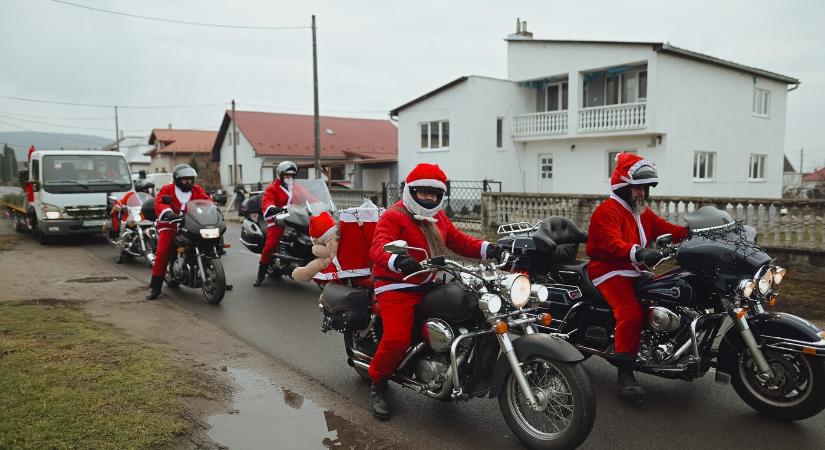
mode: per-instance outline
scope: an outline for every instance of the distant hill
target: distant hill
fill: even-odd
[[[26,157],[29,146],[33,145],[38,149],[48,150],[55,149],[62,149],[73,150],[82,149],[86,150],[91,149],[97,149],[109,143],[113,142],[113,138],[108,138],[92,135],[60,133],[42,133],[22,131],[18,132],[0,132],[0,150],[1,152],[3,142],[12,147],[15,151],[17,159],[23,161]]]

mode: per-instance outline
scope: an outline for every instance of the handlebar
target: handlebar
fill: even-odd
[[[443,258],[444,264],[433,263],[432,260],[441,261],[440,257],[426,259],[421,262],[423,269],[404,277],[403,282],[413,277],[427,273],[445,269],[453,269],[469,273],[477,273],[492,269],[494,270],[502,268],[509,262],[510,253],[505,251],[502,255],[502,262],[497,264],[464,265],[457,261]]]

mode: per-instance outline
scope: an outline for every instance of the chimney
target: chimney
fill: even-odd
[[[527,24],[526,20],[521,22],[520,18],[517,18],[516,25],[516,32],[507,36],[506,40],[529,40],[533,38],[533,33],[527,31]]]
[[[170,122],[168,125],[168,129],[172,130],[170,129],[172,129],[172,125]]]

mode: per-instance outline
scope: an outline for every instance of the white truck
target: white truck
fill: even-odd
[[[102,233],[111,221],[109,203],[109,197],[120,198],[132,188],[131,176],[125,156],[119,152],[105,151],[78,151],[57,150],[53,151],[35,151],[30,154],[24,206],[29,224],[35,236],[43,244],[48,244],[52,237]]]

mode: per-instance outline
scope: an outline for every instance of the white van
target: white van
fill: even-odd
[[[102,233],[110,221],[108,202],[110,196],[120,198],[132,189],[131,177],[126,159],[122,153],[109,151],[56,151],[35,151],[31,153],[29,163],[28,183],[33,193],[31,202],[27,194],[24,204],[32,230],[41,243],[46,244],[52,236],[58,236]]]

